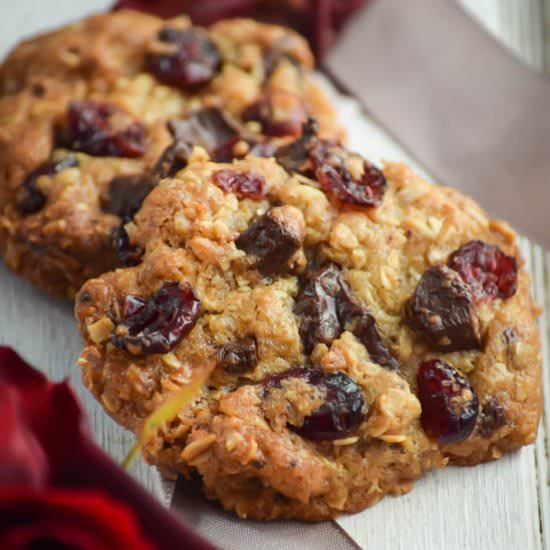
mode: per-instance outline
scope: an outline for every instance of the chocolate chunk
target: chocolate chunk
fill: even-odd
[[[188,160],[191,153],[191,146],[185,141],[177,138],[171,145],[166,148],[154,167],[152,173],[158,180],[169,177],[173,177],[178,172],[187,166]]]
[[[226,162],[234,159],[233,147],[241,138],[238,125],[219,109],[214,107],[208,107],[195,112],[186,118],[169,121],[169,129],[177,140],[181,140],[192,147],[198,145],[204,147],[215,161]]]
[[[317,138],[318,125],[315,119],[311,118],[302,125],[302,135],[296,140],[277,149],[274,156],[278,163],[290,173],[297,172],[304,174],[308,173],[308,166],[310,169],[310,148]]]
[[[143,250],[131,243],[123,222],[115,231],[113,237],[114,247],[121,263],[125,266],[134,266],[142,262]]]
[[[144,174],[133,174],[116,176],[109,182],[109,197],[104,206],[105,211],[116,215],[125,220],[130,220],[133,216],[140,208],[145,198],[154,187],[156,183],[153,178]]]
[[[476,314],[470,289],[456,272],[443,265],[438,265],[429,269],[423,276],[414,294],[407,303],[405,309],[407,320],[411,327],[421,332],[434,349],[444,351],[453,351],[475,349],[480,349],[479,323]]]
[[[91,301],[92,297],[91,293],[87,290],[80,292],[77,296],[78,302],[81,303],[86,303]]]
[[[259,123],[264,135],[275,137],[286,136],[299,136],[302,125],[307,118],[306,108],[302,98],[298,95],[292,93],[278,88],[274,88],[263,93],[259,100],[248,106],[242,114],[242,119],[247,122],[251,121],[255,121]]]
[[[296,299],[293,312],[299,317],[299,330],[306,354],[311,352],[316,344],[321,342],[328,345],[339,336],[343,328],[338,312],[337,301],[342,292],[342,280],[340,271],[332,264],[309,273]]]
[[[300,247],[303,241],[305,231],[304,222],[301,212],[292,206],[284,206],[271,209],[255,221],[236,239],[235,243],[238,248],[245,251],[247,255],[253,258],[252,265],[264,274],[273,274],[284,271],[286,263]]]
[[[277,150],[277,146],[273,142],[268,139],[261,140],[257,140],[247,139],[246,141],[249,143],[250,147],[248,154],[259,157],[270,157],[274,156]]]
[[[291,63],[300,72],[302,68],[300,61],[291,52],[292,45],[288,38],[284,37],[270,47],[263,50],[262,57],[265,79],[268,79],[281,62]]]
[[[506,425],[507,422],[504,410],[496,397],[492,396],[484,401],[481,413],[479,427],[479,433],[484,438],[490,438],[496,430]]]
[[[388,370],[396,371],[400,368],[397,360],[392,354],[389,348],[378,331],[374,317],[367,312],[365,308],[354,299],[350,289],[337,266],[333,264],[329,264],[321,268],[310,272],[307,277],[296,299],[294,310],[299,319],[299,329],[305,352],[310,354],[317,343],[324,343],[328,345],[346,329],[350,330],[366,348],[372,360]]]
[[[385,342],[379,332],[374,317],[368,313],[363,313],[356,323],[353,333],[365,347],[369,353],[371,359],[376,363],[391,371],[400,371],[400,366],[397,360],[393,355]]]
[[[219,350],[219,362],[223,369],[229,374],[240,374],[251,371],[256,367],[257,361],[257,346],[254,338],[249,337],[247,338],[233,341],[223,345]]]

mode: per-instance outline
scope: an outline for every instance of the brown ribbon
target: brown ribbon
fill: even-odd
[[[489,213],[503,218],[530,237],[550,248],[550,227],[548,210],[550,199],[550,82],[517,60],[450,0],[375,0],[357,14],[327,58],[326,68],[342,85],[362,101],[372,115],[442,183],[455,187],[476,198]]]
[[[295,521],[284,521],[264,522],[248,520],[244,521],[231,513],[224,512],[218,503],[205,500],[198,482],[178,479],[171,507],[190,525],[200,534],[224,550],[301,550],[320,549],[357,550],[357,546],[335,522],[328,521],[320,523],[306,523]]]

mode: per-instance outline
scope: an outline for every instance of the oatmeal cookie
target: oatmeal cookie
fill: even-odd
[[[535,440],[541,408],[539,339],[526,275],[513,232],[504,222],[492,220],[472,201],[453,190],[427,183],[402,164],[386,163],[382,171],[363,158],[317,136],[312,121],[296,141],[278,148],[273,159],[251,156],[228,163],[212,162],[202,148],[194,148],[187,167],[158,184],[125,230],[140,253],[135,266],[117,270],[87,282],[76,296],[76,315],[86,346],[79,361],[85,384],[115,421],[138,433],[146,417],[168,396],[199,376],[208,376],[202,390],[145,447],[146,458],[169,475],[199,472],[207,495],[242,517],[263,519],[292,518],[314,521],[364,509],[388,494],[404,494],[424,471],[452,463],[471,465],[496,458]]]
[[[186,17],[166,20],[124,9],[114,13],[96,15],[53,32],[22,42],[0,66],[0,250],[10,267],[53,295],[72,296],[85,280],[131,260],[124,249],[128,237],[120,229],[122,222],[127,222],[160,178],[171,175],[186,164],[191,146],[199,144],[207,148],[214,159],[227,161],[253,150],[258,155],[271,155],[275,144],[296,138],[306,117],[315,114],[325,135],[337,139],[341,136],[330,103],[311,78],[313,59],[304,39],[288,29],[244,19],[224,20],[207,29],[192,26]]]

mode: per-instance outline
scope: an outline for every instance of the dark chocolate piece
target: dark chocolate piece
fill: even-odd
[[[482,407],[479,425],[479,433],[484,438],[490,438],[496,430],[506,425],[507,421],[504,409],[499,402],[496,397],[492,396],[486,399]]]
[[[172,177],[178,172],[187,166],[188,160],[191,153],[191,146],[185,141],[181,139],[175,139],[173,143],[166,148],[154,167],[152,172],[153,176],[159,180],[168,177]]]
[[[215,107],[208,107],[195,112],[185,118],[169,121],[169,128],[175,138],[188,144],[192,147],[198,145],[204,147],[215,161],[222,162],[228,162],[234,158],[233,147],[241,138],[239,127],[226,113]]]
[[[328,345],[341,334],[343,327],[338,311],[337,301],[342,293],[342,283],[341,274],[334,264],[330,264],[324,267],[309,273],[295,301],[294,312],[299,317],[299,330],[306,354],[310,353],[317,343],[324,343]]]
[[[104,211],[117,215],[125,221],[129,221],[140,208],[144,200],[149,193],[156,185],[155,179],[144,174],[129,174],[116,176],[109,182],[109,198],[104,206]]]
[[[470,289],[463,281],[458,273],[443,265],[438,265],[429,269],[422,277],[414,294],[407,303],[405,309],[407,320],[410,326],[419,331],[435,350],[452,351],[476,349],[480,348],[479,324]]]
[[[236,239],[235,243],[238,248],[245,251],[247,255],[253,257],[253,264],[262,274],[274,274],[284,271],[286,263],[300,247],[303,240],[303,228],[289,209],[296,210],[292,207],[285,206],[271,209],[255,221]]]
[[[223,369],[229,374],[242,374],[251,371],[256,367],[257,361],[257,346],[254,338],[249,337],[242,339],[233,341],[223,345],[219,350],[219,362]]]
[[[307,175],[309,169],[311,173],[310,158],[310,148],[317,138],[318,125],[315,119],[311,118],[302,125],[302,135],[296,140],[277,149],[274,156],[278,163],[290,173],[297,172]]]
[[[400,371],[400,366],[397,360],[393,355],[385,342],[379,332],[374,317],[368,313],[364,312],[358,319],[354,328],[353,333],[365,347],[369,353],[370,358],[376,363],[391,371]]]

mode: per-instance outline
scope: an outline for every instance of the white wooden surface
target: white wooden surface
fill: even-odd
[[[450,468],[430,474],[417,483],[411,494],[398,498],[389,498],[365,512],[340,519],[338,523],[360,547],[379,550],[461,550],[465,549],[488,550],[550,550],[550,530],[549,451],[547,435],[550,431],[550,373],[548,369],[548,327],[550,306],[549,291],[550,256],[525,241],[523,251],[533,277],[534,298],[546,309],[540,319],[545,360],[544,386],[547,402],[537,444],[495,463],[467,469]],[[56,380],[68,376],[81,397],[90,416],[97,441],[116,459],[121,459],[133,439],[112,422],[82,387],[75,361],[80,349],[80,342],[73,323],[70,305],[51,300],[11,274],[0,264],[0,343],[9,343]],[[545,38],[550,35],[550,9],[543,0],[462,0],[463,4],[496,36],[504,42],[524,60],[540,70],[547,66],[550,55],[545,56]],[[13,45],[17,38],[78,17],[85,13],[108,6],[109,0],[18,0],[17,4],[0,0],[0,55]],[[338,104],[342,119],[347,120],[351,145],[371,157],[410,160],[397,145],[368,119],[355,102],[339,97]],[[164,494],[156,471],[138,462],[131,472],[154,493],[160,497]]]

